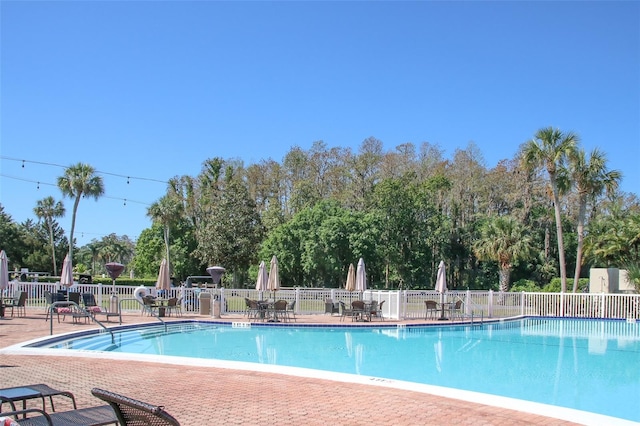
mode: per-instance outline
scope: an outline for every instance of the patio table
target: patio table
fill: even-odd
[[[155,306],[158,310],[158,316],[161,317],[165,317],[166,309],[167,308],[169,299],[163,298],[155,298],[154,300],[154,304]]]
[[[259,316],[262,321],[273,321],[274,318],[275,320],[274,302],[268,301],[257,301],[259,309]]]
[[[45,398],[48,397],[50,401],[52,411],[56,411],[52,397],[55,396],[64,396],[70,398],[75,410],[77,408],[75,398],[71,392],[55,389],[45,384],[32,384],[25,386],[0,389],[0,413],[2,406],[5,402],[9,403],[13,411],[16,409],[15,402],[22,401],[23,410],[26,409],[26,401],[30,399],[41,398],[43,406],[43,410],[45,410]]]
[[[360,301],[364,303],[362,309],[353,308],[353,304],[352,303],[352,308],[357,315],[356,317],[356,321],[359,322],[370,322],[371,318],[371,309],[372,301]]]
[[[44,406],[44,398],[42,394],[38,391],[32,388],[28,387],[14,387],[8,388],[0,389],[0,413],[3,403],[9,403],[11,407],[11,411],[16,411],[15,402],[22,401],[23,409],[26,409],[26,402],[28,399],[41,398]]]

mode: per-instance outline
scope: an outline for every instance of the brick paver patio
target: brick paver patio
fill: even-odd
[[[428,394],[371,385],[355,384],[277,374],[206,367],[180,366],[148,362],[107,360],[77,357],[61,357],[38,355],[14,355],[0,354],[0,388],[40,383],[74,392],[79,407],[100,405],[101,401],[91,395],[91,388],[100,387],[154,404],[162,405],[185,426],[278,424],[283,425],[495,425],[570,425],[574,423],[518,411],[445,398]],[[0,348],[32,339],[49,335],[49,325],[42,310],[29,309],[26,318],[0,318]],[[69,318],[59,324],[54,322],[54,334],[97,327],[95,324],[75,324]],[[320,315],[298,316],[299,322],[317,323],[338,322],[340,318]],[[125,314],[123,322],[129,324],[154,320],[138,314]],[[56,410],[72,409],[65,398],[57,398]],[[223,320],[231,320],[240,318],[224,316]]]

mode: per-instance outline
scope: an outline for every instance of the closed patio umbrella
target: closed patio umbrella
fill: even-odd
[[[271,260],[270,264],[270,268],[268,278],[268,289],[274,293],[274,301],[275,299],[275,292],[279,289],[280,285],[280,280],[278,270],[278,264],[276,256],[274,255]]]
[[[159,270],[158,279],[156,285],[156,289],[166,292],[170,289],[170,276],[169,265],[166,259],[162,259]]]
[[[1,249],[0,254],[0,290],[3,290],[7,288],[9,284],[8,258],[5,251]]]
[[[438,320],[446,320],[444,312],[444,298],[447,291],[446,276],[445,266],[444,261],[441,261],[438,268],[437,273],[437,277],[436,281],[435,290],[439,292],[440,294],[441,312],[441,316]]]
[[[68,288],[74,284],[73,279],[73,270],[72,261],[67,253],[63,261],[63,265],[61,273],[60,284],[61,285]]]
[[[8,261],[6,253],[3,249],[0,253],[0,317],[4,317],[4,308],[2,296],[2,292],[8,287],[9,280],[8,277]]]
[[[260,292],[260,298],[262,301],[262,292],[267,291],[268,289],[268,277],[265,262],[261,261],[259,268],[258,275],[255,288]]]
[[[349,291],[350,293],[356,290],[356,276],[355,269],[353,265],[354,264],[350,264],[348,271],[345,287],[345,290]],[[351,299],[351,294],[350,297]]]
[[[356,290],[362,294],[367,288],[367,282],[365,264],[363,258],[360,258],[357,266],[356,275]]]

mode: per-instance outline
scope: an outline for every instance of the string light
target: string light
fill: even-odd
[[[7,175],[0,173],[0,176],[10,179],[22,181],[32,183],[37,183],[37,189],[40,189],[40,185],[45,185],[50,186],[57,187],[57,185],[44,182],[36,181],[31,180]],[[135,203],[150,206],[151,203],[144,202],[123,198],[104,196],[102,198],[112,199],[117,200],[121,200],[125,202],[125,206],[127,201],[133,203]],[[81,195],[84,199],[85,194]]]
[[[126,178],[127,184],[131,184],[132,180],[155,182],[167,185],[169,182],[157,179],[151,178],[131,176],[97,170],[94,170],[96,174],[113,176],[115,177]],[[5,156],[0,156],[0,159],[10,161],[16,161],[21,163],[21,168],[25,169],[26,163],[29,163],[42,165],[63,168],[65,171],[71,167],[49,162],[45,162],[30,160],[13,158]],[[0,173],[0,176],[10,179],[32,183],[36,183],[37,190],[39,190],[41,184],[56,187],[59,185],[46,182],[37,181],[8,175]],[[100,198],[104,198],[123,201],[123,206],[127,206],[127,202],[150,206],[150,203],[123,198],[104,196]],[[85,235],[105,236],[108,234],[85,232],[80,230],[81,238],[85,238]],[[137,238],[133,236],[132,240],[135,242]],[[81,195],[84,199],[85,194]]]
[[[129,185],[130,180],[138,180],[156,182],[166,184],[169,182],[161,180],[152,178],[130,176],[114,173],[97,170],[95,171],[97,174],[108,175],[118,177],[126,178]],[[25,163],[30,163],[58,167],[65,169],[66,171],[69,167],[54,163],[37,161],[31,160],[20,159],[4,156],[0,156],[0,159],[11,161],[18,161],[22,162],[22,168],[25,168]]]

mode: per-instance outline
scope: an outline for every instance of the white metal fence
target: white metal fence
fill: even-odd
[[[177,287],[171,288],[165,296],[182,298],[183,310],[190,312],[200,312],[199,296],[201,292],[213,293],[208,300],[220,300],[222,313],[243,313],[246,309],[245,298],[260,300],[269,299],[283,299],[295,303],[295,314],[324,314],[327,301],[349,303],[356,299],[375,300],[382,304],[383,317],[398,319],[416,319],[425,318],[425,300],[449,303],[461,300],[463,314],[480,318],[503,318],[521,315],[534,316],[633,319],[640,319],[640,294],[578,293],[504,293],[489,291],[450,291],[443,296],[435,291],[403,290],[398,291],[368,290],[363,293],[336,289],[284,288],[274,293],[243,289],[209,289]],[[129,286],[94,284],[76,284],[69,290],[82,293],[87,292],[94,294],[99,305],[109,308],[109,297],[114,289],[121,301],[122,311],[140,310],[140,305],[134,299],[135,287]],[[17,291],[27,291],[27,308],[46,307],[44,292],[49,291],[53,293],[61,289],[57,284],[30,282],[13,282],[3,292],[3,297],[10,297]],[[147,293],[157,294],[157,289],[146,286]]]

